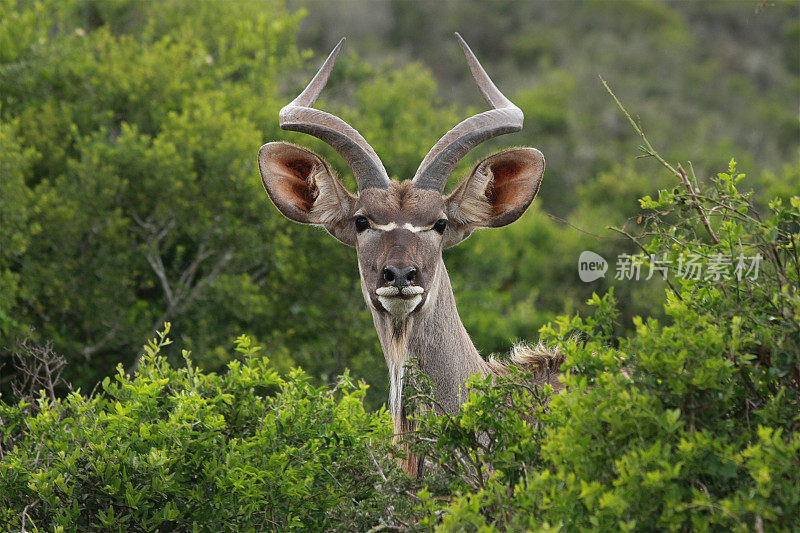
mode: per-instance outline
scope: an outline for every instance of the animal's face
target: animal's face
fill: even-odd
[[[329,143],[346,160],[356,179],[360,193],[357,197],[346,190],[324,160],[309,150],[286,143],[267,143],[259,151],[259,166],[264,186],[275,205],[287,217],[298,222],[322,225],[339,240],[357,248],[363,293],[367,302],[375,311],[400,320],[424,308],[436,298],[437,278],[442,268],[442,248],[456,244],[467,237],[475,228],[504,226],[519,218],[537,194],[545,166],[542,154],[533,148],[515,148],[498,153],[481,161],[467,178],[448,196],[442,195],[446,181],[458,162],[476,145],[495,136],[521,130],[523,113],[497,89],[462,38],[456,34],[478,88],[492,109],[464,120],[440,139],[423,160],[413,180],[401,182],[390,180],[378,156],[361,135],[341,119],[313,107],[331,72],[344,40],[339,43],[304,91],[280,112],[279,121],[282,128],[311,134]]]
[[[437,191],[413,189],[410,181],[402,182],[393,181],[388,189],[366,189],[359,197],[353,223],[356,227],[356,237],[355,246],[358,254],[359,268],[365,298],[371,306],[380,312],[385,312],[397,318],[402,318],[422,307],[429,296],[429,290],[439,267],[448,221],[442,196]]]
[[[453,193],[445,197],[437,190],[416,188],[411,180],[401,182],[390,181],[387,188],[366,188],[357,197],[347,191],[324,160],[309,150],[286,143],[268,143],[261,148],[259,160],[263,183],[270,197],[281,212],[295,221],[323,226],[337,239],[356,248],[363,293],[368,304],[377,311],[401,319],[422,309],[436,294],[430,290],[436,286],[443,248],[462,242],[475,228],[504,226],[522,215],[537,193],[544,169],[543,155],[533,148],[518,148],[501,152],[482,161]]]

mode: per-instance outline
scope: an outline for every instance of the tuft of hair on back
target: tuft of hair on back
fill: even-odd
[[[487,362],[493,372],[500,375],[508,373],[510,364],[525,372],[533,373],[533,382],[539,385],[550,384],[557,393],[565,387],[558,377],[561,373],[560,367],[566,359],[565,355],[559,348],[548,346],[540,342],[534,345],[523,343],[516,344],[511,349],[508,362],[501,361],[492,356]]]

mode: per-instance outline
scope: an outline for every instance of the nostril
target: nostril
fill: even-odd
[[[392,265],[387,265],[382,270],[382,278],[385,283],[398,288],[402,288],[411,284],[414,283],[417,278],[417,269],[414,267],[405,267],[399,268]]]

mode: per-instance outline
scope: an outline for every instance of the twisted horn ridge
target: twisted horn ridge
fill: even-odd
[[[279,124],[282,129],[307,133],[324,141],[333,147],[344,159],[353,173],[358,185],[359,191],[369,188],[388,188],[390,180],[382,163],[373,149],[359,133],[340,118],[312,107],[317,100],[328,80],[345,39],[343,38],[332,51],[317,73],[302,93],[280,111]]]
[[[499,91],[480,64],[471,50],[459,33],[455,33],[476,83],[485,100],[492,109],[466,119],[453,128],[440,139],[429,152],[420,165],[413,180],[414,187],[418,189],[430,189],[442,192],[449,176],[457,164],[468,152],[479,144],[491,138],[504,134],[521,131],[523,123],[523,113]]]

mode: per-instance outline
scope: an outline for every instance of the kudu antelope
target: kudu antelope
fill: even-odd
[[[328,142],[345,160],[357,181],[359,193],[356,197],[345,188],[327,162],[313,152],[286,142],[265,143],[259,151],[259,166],[264,186],[271,200],[285,216],[297,222],[323,226],[335,238],[356,248],[363,296],[372,313],[390,375],[390,405],[396,435],[414,429],[403,410],[404,363],[413,356],[432,382],[437,403],[449,412],[456,412],[465,399],[464,382],[473,374],[489,375],[507,372],[507,366],[495,360],[486,361],[478,354],[459,317],[449,277],[442,258],[442,250],[466,239],[475,228],[504,226],[520,218],[537,194],[545,167],[544,156],[534,148],[510,148],[483,159],[451,194],[443,196],[444,185],[457,163],[477,144],[499,135],[521,130],[524,114],[497,89],[463,39],[456,35],[476,83],[491,109],[462,121],[439,140],[423,160],[412,180],[400,181],[391,180],[377,154],[357,131],[338,117],[312,107],[327,82],[344,40],[340,41],[304,91],[278,114],[281,128],[306,133]],[[537,379],[561,387],[555,376],[563,359],[542,348],[515,347],[510,360],[537,371]],[[418,469],[417,461],[410,457],[403,466],[412,474]]]

